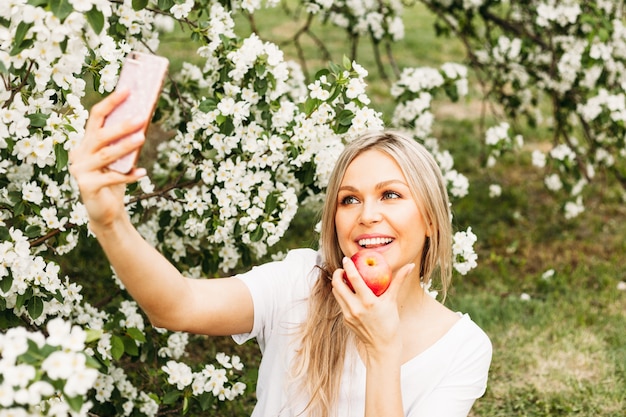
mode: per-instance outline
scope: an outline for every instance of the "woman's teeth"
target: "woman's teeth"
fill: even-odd
[[[364,248],[376,246],[380,246],[388,244],[394,240],[390,238],[369,238],[367,239],[360,239],[358,242],[359,245]]]

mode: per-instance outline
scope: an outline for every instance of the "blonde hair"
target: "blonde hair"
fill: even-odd
[[[351,333],[344,324],[340,307],[332,294],[331,277],[334,270],[341,267],[344,255],[339,246],[336,233],[335,217],[338,191],[348,166],[359,155],[368,150],[381,151],[393,158],[399,166],[407,181],[425,222],[431,228],[421,256],[421,281],[426,282],[431,280],[434,272],[438,270],[441,283],[441,293],[445,296],[451,278],[452,230],[448,196],[440,169],[431,154],[418,142],[398,132],[387,131],[366,133],[349,143],[339,157],[329,181],[325,202],[322,213],[321,238],[321,249],[323,260],[319,276],[312,290],[309,302],[307,320],[300,326],[301,344],[297,352],[293,368],[293,376],[309,399],[303,414],[313,417],[330,417],[336,408],[347,345],[353,342]]]

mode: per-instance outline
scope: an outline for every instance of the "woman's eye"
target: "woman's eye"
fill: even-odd
[[[356,197],[352,196],[346,196],[341,199],[340,202],[343,205],[355,204],[358,203],[358,199]]]
[[[400,194],[394,191],[385,191],[382,196],[384,200],[385,199],[397,199],[401,197]]]

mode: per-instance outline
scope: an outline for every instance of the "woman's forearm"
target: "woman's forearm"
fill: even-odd
[[[138,303],[155,325],[166,327],[167,319],[172,319],[178,306],[188,290],[187,281],[174,266],[149,244],[143,238],[127,217],[101,228],[94,227],[94,232],[115,272],[131,295]]]

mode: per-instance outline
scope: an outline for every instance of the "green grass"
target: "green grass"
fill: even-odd
[[[489,334],[494,345],[494,354],[487,394],[474,407],[472,416],[622,416],[626,407],[626,293],[618,291],[617,284],[626,278],[622,265],[626,246],[626,225],[621,220],[626,213],[617,185],[597,186],[587,201],[587,209],[577,220],[565,221],[556,200],[542,186],[541,177],[527,161],[528,154],[517,160],[509,157],[502,166],[488,172],[478,166],[480,162],[479,148],[464,141],[452,146],[463,151],[459,169],[470,176],[471,194],[454,205],[457,222],[464,227],[471,225],[478,237],[479,267],[466,277],[458,277],[446,304],[452,308],[468,312]],[[465,122],[448,122],[445,141],[454,136],[455,123],[460,135],[469,128]],[[503,184],[504,194],[495,200],[488,197],[488,186],[492,183]],[[556,271],[552,277],[543,279],[542,274],[549,269]],[[529,294],[530,300],[521,299],[522,293]]]
[[[588,416],[611,417],[623,416],[626,404],[626,292],[617,290],[617,283],[626,280],[624,257],[626,250],[626,212],[621,189],[614,184],[597,185],[586,199],[587,210],[577,219],[565,222],[556,198],[544,189],[541,175],[530,165],[528,153],[506,158],[500,166],[488,171],[482,167],[480,104],[472,101],[453,104],[439,103],[435,131],[444,148],[452,149],[458,169],[470,178],[470,195],[453,203],[455,225],[462,230],[470,225],[478,237],[479,267],[464,277],[456,276],[447,303],[452,309],[466,311],[490,336],[494,346],[494,354],[487,393],[476,404],[472,412],[473,417],[520,416]],[[407,41],[393,45],[397,62],[408,66],[437,65],[449,60],[462,61],[462,51],[456,41],[435,38],[432,27],[433,17],[418,4],[406,13]],[[250,395],[214,415],[242,416],[249,414],[254,401],[252,393],[258,359],[257,347],[252,343],[239,347],[227,338],[198,338],[192,355],[211,360],[211,353],[221,350],[242,356],[247,366]],[[275,11],[264,11],[256,17],[262,37],[283,45],[299,24],[288,20]],[[376,71],[367,45],[363,41],[359,51],[359,61],[370,70],[370,95],[374,97],[373,106],[388,113],[391,108],[385,86]],[[311,213],[300,213],[283,247],[308,246],[313,238],[306,234],[312,225]],[[174,60],[173,69],[182,60],[194,55],[194,48],[182,43],[178,34],[162,43],[161,52]],[[339,31],[317,25],[317,34],[323,34],[337,63],[346,52],[347,44]],[[313,43],[306,42],[307,54],[315,65],[325,65]],[[488,198],[488,186],[493,183],[502,184],[504,193],[496,199]],[[542,132],[529,130],[537,144],[549,140]],[[285,44],[287,55],[295,58],[293,46]],[[551,278],[542,278],[543,273],[552,268],[555,272]],[[522,293],[530,295],[530,300],[521,299]]]

